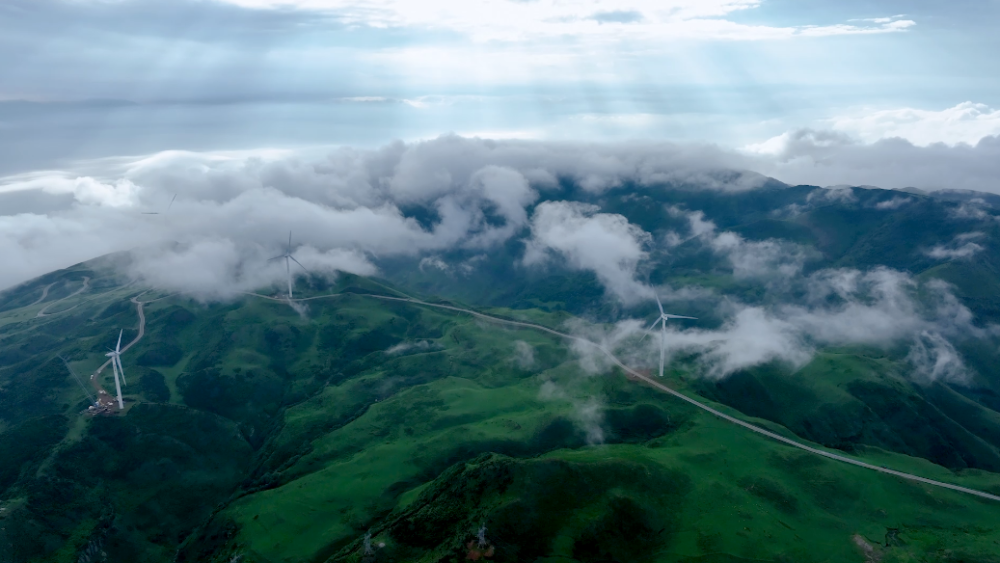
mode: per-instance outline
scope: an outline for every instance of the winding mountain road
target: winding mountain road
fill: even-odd
[[[136,304],[137,308],[137,312],[139,319],[139,327],[137,336],[130,342],[122,348],[121,352],[123,353],[139,342],[144,337],[146,321],[143,308],[146,303],[150,303],[159,299],[147,302],[141,302],[137,300],[143,295],[142,293],[130,299],[132,303]],[[90,379],[94,387],[100,392],[104,391],[98,382],[97,377],[111,363],[111,358],[103,364],[91,375]]]
[[[413,298],[401,298],[376,295],[356,294],[384,300],[408,302],[422,306],[454,311],[470,315],[477,318],[496,323],[534,329],[588,345],[602,352],[616,365],[628,373],[653,387],[676,397],[721,419],[782,443],[822,457],[905,479],[960,492],[995,501],[1000,501],[1000,496],[883,467],[875,465],[809,446],[727,414],[675,390],[627,366],[609,350],[599,344],[581,337],[557,331],[542,325],[505,319],[454,306],[426,302]]]
[[[78,304],[67,309],[53,313],[45,313],[49,308],[65,300],[75,296],[89,289],[90,278],[85,276],[83,279],[83,284],[80,289],[71,294],[50,303],[44,307],[37,313],[36,318],[43,317],[64,312],[74,309],[80,305]],[[43,297],[36,301],[36,304],[42,300],[47,296],[49,288],[55,284],[50,284],[43,292]]]
[[[42,295],[34,302],[28,306],[32,306],[41,303],[47,296],[51,287],[55,285],[56,282],[53,282],[43,288]]]
[[[247,295],[279,302],[297,302],[340,297],[351,295],[389,301],[403,302],[425,307],[447,310],[469,315],[488,322],[537,330],[590,346],[606,355],[613,363],[626,372],[656,389],[671,395],[721,419],[773,440],[818,456],[900,478],[1000,502],[1000,496],[872,464],[804,444],[720,411],[659,382],[629,367],[608,349],[585,338],[561,332],[539,324],[506,319],[455,306],[427,302],[411,297],[397,297],[360,293],[344,293],[296,299],[278,298],[246,291]],[[145,328],[144,302],[137,301],[141,294],[131,299],[137,306],[140,323],[138,336],[124,348],[123,352],[135,344],[143,337]],[[109,364],[110,360],[99,368],[91,378],[96,381],[96,376]]]

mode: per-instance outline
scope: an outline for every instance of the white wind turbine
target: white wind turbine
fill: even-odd
[[[698,319],[695,317],[684,316],[669,314],[665,313],[663,309],[662,304],[658,297],[654,293],[660,313],[660,317],[646,330],[648,336],[658,323],[660,324],[660,353],[659,376],[663,376],[665,357],[666,329],[666,322],[671,319]]]
[[[169,210],[177,196],[177,194],[174,194],[164,213],[165,213]],[[161,213],[157,211],[158,212],[142,212],[142,214],[148,214],[150,215],[161,214]]]
[[[269,260],[270,262],[284,258],[285,260],[288,285],[288,299],[292,300],[292,276],[290,270],[290,262],[293,261],[301,267],[304,271],[309,272],[298,260],[296,260],[292,254],[291,235],[291,230],[289,236],[287,249],[284,253]]]
[[[110,357],[113,368],[116,386],[117,398],[120,410],[123,410],[123,402],[121,390],[121,385],[125,382],[124,371],[121,365],[120,357],[121,353],[120,347],[123,331],[123,329],[120,333],[118,341],[115,349],[106,354],[107,357]],[[119,381],[119,373],[120,375],[121,381]]]

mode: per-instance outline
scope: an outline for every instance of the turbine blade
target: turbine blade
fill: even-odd
[[[118,404],[119,402],[119,410],[123,409],[123,402],[121,394],[120,381],[117,365],[114,358],[112,358],[112,364],[114,373],[116,389]]]
[[[664,314],[664,310],[663,309],[662,304],[658,296],[659,295],[654,294],[659,310],[662,316]]]
[[[177,196],[177,194],[174,194],[169,204],[168,205],[167,210],[169,210]]]
[[[268,262],[272,262],[276,260],[278,260],[285,257],[285,256],[283,253],[282,255],[276,256],[272,258],[268,259]]]
[[[650,335],[652,330],[655,328],[656,324],[661,322],[662,320],[663,319],[659,318],[654,321],[654,322],[647,330],[646,328],[646,333],[640,341],[641,342],[642,342]]]
[[[291,245],[292,233],[290,230],[289,235],[287,251],[289,255],[291,252]]]
[[[156,214],[160,214],[157,212],[142,212],[142,214],[147,214],[151,215]]]
[[[298,260],[294,258],[294,256],[289,255],[289,258],[301,267],[305,272],[310,273],[311,273],[308,269],[303,266]]]
[[[660,359],[660,368],[659,375],[662,379],[663,376],[665,359],[665,331],[666,333],[665,323],[661,325]]]
[[[690,319],[694,320],[698,319],[696,317],[684,316],[669,314],[665,314],[666,317],[674,319]]]
[[[120,346],[123,333],[123,329],[121,329],[119,337],[118,342],[116,346],[116,352],[120,352]]]
[[[120,360],[120,355],[119,355],[115,357],[115,361],[116,361],[118,365],[118,369],[121,375],[122,382],[123,386],[127,384],[125,379],[124,370]]]

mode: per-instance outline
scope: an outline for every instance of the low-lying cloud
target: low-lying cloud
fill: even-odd
[[[597,206],[572,202],[560,201],[542,203],[536,208],[531,227],[532,235],[527,244],[524,262],[528,266],[545,263],[553,253],[564,258],[571,268],[593,272],[608,290],[628,305],[641,299],[651,297],[650,288],[634,280],[637,265],[648,255],[643,249],[653,238],[640,228],[631,224],[623,215],[599,213]]]
[[[258,255],[277,254],[288,233],[327,258],[318,261],[349,271],[371,271],[366,258],[405,255],[427,257],[450,249],[487,250],[530,228],[534,235],[530,261],[541,263],[545,254],[560,255],[579,268],[593,271],[607,283],[610,292],[627,300],[643,293],[642,287],[627,278],[643,254],[645,235],[622,219],[567,202],[544,204],[530,216],[531,208],[543,193],[555,193],[566,178],[593,195],[629,182],[691,184],[714,190],[748,190],[767,180],[759,174],[730,172],[738,158],[710,146],[637,143],[608,145],[485,140],[446,136],[434,140],[409,144],[398,142],[373,150],[343,148],[314,158],[286,151],[257,151],[205,154],[175,151],[138,158],[116,158],[81,163],[75,170],[18,175],[0,180],[0,251],[8,265],[0,274],[0,286],[5,287],[47,272],[111,252],[171,242],[178,244],[152,253],[163,263],[173,247],[183,254],[169,259],[199,271],[167,272],[152,265],[139,265],[135,272],[148,281],[204,293],[213,279],[232,285],[231,290],[209,290],[206,297],[227,294],[273,277],[249,272]],[[590,255],[589,244],[602,244],[611,252],[606,263]],[[558,221],[582,228],[586,236],[573,233]],[[223,276],[219,269],[221,263],[232,269]],[[216,264],[195,263],[199,256]],[[431,258],[424,267],[441,266]]]
[[[940,259],[944,260],[968,258],[985,249],[982,245],[972,241],[986,236],[981,232],[971,232],[956,236],[950,243],[936,245],[926,250],[925,253],[932,258]]]
[[[668,363],[680,358],[704,377],[719,379],[743,369],[772,362],[784,364],[788,369],[798,369],[810,361],[818,349],[840,346],[871,346],[888,350],[908,350],[905,357],[913,369],[912,378],[922,382],[943,380],[954,383],[969,383],[970,373],[950,340],[984,337],[995,332],[993,328],[984,329],[974,325],[972,314],[951,292],[948,285],[939,281],[920,282],[906,273],[886,268],[878,268],[868,271],[849,269],[826,269],[796,278],[781,286],[769,286],[774,305],[748,305],[728,299],[716,300],[716,314],[725,320],[715,329],[693,328],[669,322],[662,340]],[[647,334],[642,321],[630,319],[606,328],[574,322],[569,329],[616,352],[632,364],[652,366],[658,361],[662,333]],[[613,364],[601,353],[589,345],[573,346],[586,373],[606,372]]]
[[[889,137],[867,142],[847,133],[831,130],[799,129],[782,134],[765,142],[748,147],[744,167],[776,178],[788,184],[875,186],[888,189],[918,188],[926,190],[961,189],[1000,193],[1000,135],[987,135],[971,142],[952,145],[937,143],[921,146],[903,138]]]
[[[660,143],[597,144],[483,140],[451,136],[410,144],[398,142],[373,150],[345,148],[310,157],[286,150],[204,154],[174,151],[134,159],[121,158],[84,162],[74,171],[18,175],[0,181],[0,252],[8,265],[0,273],[0,286],[6,286],[107,253],[138,248],[130,274],[151,284],[206,299],[220,299],[254,288],[282,282],[281,271],[263,260],[279,253],[291,229],[300,260],[320,272],[344,271],[371,275],[379,258],[408,255],[422,260],[422,269],[441,268],[454,275],[467,274],[477,263],[448,264],[441,255],[460,248],[481,255],[516,237],[526,243],[522,263],[535,268],[556,261],[575,269],[593,272],[610,296],[630,305],[653,295],[636,273],[656,243],[649,234],[623,217],[579,202],[558,201],[565,179],[593,196],[629,183],[695,186],[708,190],[741,191],[760,187],[767,179],[749,169],[765,170],[787,180],[801,166],[810,171],[809,182],[824,177],[824,169],[871,173],[864,183],[877,183],[880,167],[914,161],[918,168],[936,160],[942,169],[1000,177],[1000,157],[988,162],[982,156],[1000,149],[996,139],[986,138],[976,146],[917,146],[898,140],[865,145],[838,134],[810,133],[792,135],[776,154],[740,154],[709,146]],[[748,241],[733,233],[721,232],[698,211],[671,209],[671,214],[688,214],[688,232],[667,233],[664,248],[698,237],[731,262],[735,276],[750,279],[795,276],[810,259],[806,250],[778,241]],[[968,257],[980,243],[972,240],[926,249],[932,257]],[[854,197],[850,189],[816,190],[807,206]],[[953,211],[975,218],[986,214],[984,206],[971,199]],[[907,204],[912,198],[903,194],[886,203],[887,210]],[[956,166],[955,155],[971,157],[978,166]],[[885,150],[903,151],[895,158],[882,158]]]

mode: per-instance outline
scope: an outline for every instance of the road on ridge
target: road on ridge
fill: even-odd
[[[43,288],[42,295],[34,302],[28,306],[32,306],[41,303],[47,296],[49,292],[51,287],[55,285],[56,282],[53,282]]]
[[[641,380],[654,388],[667,393],[721,419],[761,435],[795,448],[836,461],[893,476],[959,492],[995,501],[1000,501],[1000,496],[875,465],[810,446],[804,444],[722,412],[659,382],[629,367],[609,350],[599,344],[585,338],[561,332],[542,325],[532,323],[501,318],[455,306],[425,302],[411,297],[395,297],[382,295],[361,293],[344,293],[296,299],[278,298],[250,292],[245,294],[278,302],[298,302],[352,295],[389,301],[406,302],[421,306],[453,311],[465,314],[490,322],[539,330],[563,338],[579,342],[592,347],[603,353],[616,365],[634,377]],[[137,342],[144,336],[145,320],[143,309],[144,303],[137,301],[141,294],[130,300],[136,304],[140,322],[139,335],[122,350],[125,351]],[[110,362],[110,360],[99,368],[90,378],[94,379]]]
[[[46,313],[47,309],[65,300],[75,296],[85,291],[89,288],[90,277],[84,276],[82,287],[73,293],[50,303],[45,306],[36,314],[36,318],[43,317],[68,311],[74,309],[80,305],[78,304],[57,313]],[[50,287],[55,284],[51,284],[43,290],[43,295],[35,304],[41,302],[47,295]]]
[[[619,367],[628,373],[657,389],[665,392],[708,412],[717,417],[787,445],[830,459],[886,474],[964,493],[1000,502],[1000,496],[964,487],[882,467],[809,446],[724,413],[677,391],[627,366],[609,350],[599,344],[581,337],[563,333],[541,325],[505,319],[454,306],[426,302],[412,298],[402,298],[365,294],[357,294],[379,299],[414,303],[418,305],[461,312],[488,321],[514,326],[518,326],[543,331],[567,339],[583,343],[597,349],[607,356]]]
[[[145,333],[145,325],[146,323],[143,306],[149,302],[143,302],[137,301],[142,294],[139,294],[129,300],[136,305],[139,319],[139,323],[138,334],[133,340],[123,347],[121,351],[125,352],[142,339]],[[111,360],[110,358],[96,370],[90,377],[92,384],[99,393],[104,391],[96,377],[110,364]]]

